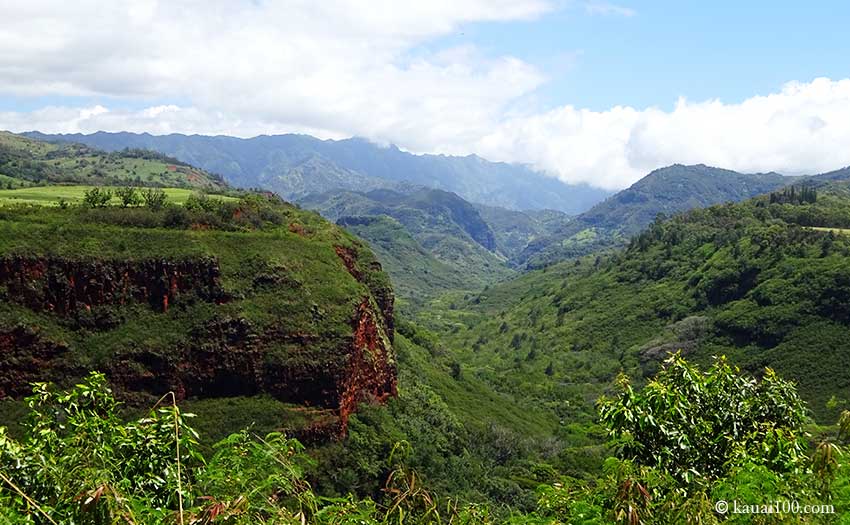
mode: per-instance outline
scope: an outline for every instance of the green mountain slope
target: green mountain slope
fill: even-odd
[[[593,423],[593,404],[621,370],[636,376],[653,374],[666,353],[679,350],[698,362],[706,362],[714,355],[724,354],[746,370],[756,373],[767,365],[796,382],[818,421],[833,422],[840,406],[850,400],[850,310],[850,237],[840,231],[850,225],[850,200],[847,182],[823,182],[816,201],[774,203],[766,196],[739,203],[694,210],[665,221],[655,222],[626,248],[608,257],[590,257],[532,272],[491,287],[467,301],[455,297],[456,309],[445,308],[445,299],[421,320],[446,335],[457,360],[468,365],[470,373],[500,391],[525,398],[527,403],[548,407],[567,424]],[[835,395],[837,403],[826,403]]]
[[[381,259],[396,282],[404,283],[398,290],[408,299],[430,294],[437,290],[460,288],[471,290],[510,276],[513,272],[496,252],[498,244],[494,233],[475,207],[453,193],[423,188],[404,193],[388,190],[376,190],[369,192],[334,192],[306,197],[300,201],[301,206],[318,211],[325,217],[353,227],[357,233],[372,244],[379,246],[386,256]],[[385,221],[371,222],[368,218],[391,217],[403,230]],[[418,263],[412,260],[423,252],[428,255]]]
[[[528,264],[534,267],[585,254],[591,251],[622,245],[628,238],[645,228],[660,214],[669,215],[679,212],[726,202],[736,202],[765,193],[789,183],[793,179],[776,173],[758,174],[744,174],[732,171],[700,165],[691,166],[673,165],[652,172],[629,188],[618,193],[602,202],[563,225],[550,235],[532,242],[516,259],[518,265]]]
[[[13,189],[35,185],[56,184],[119,185],[181,187],[217,191],[226,189],[227,185],[220,177],[188,165],[182,162],[151,151],[133,150],[107,153],[77,144],[52,144],[0,131],[0,189]]]
[[[35,138],[78,142],[109,151],[115,151],[127,148],[142,148],[158,151],[225,176],[231,184],[241,187],[259,187],[280,192],[284,198],[293,199],[309,194],[337,190],[362,191],[379,187],[397,187],[398,183],[421,185],[453,192],[471,202],[514,209],[555,209],[570,213],[580,213],[608,196],[610,192],[583,185],[569,185],[522,166],[489,162],[477,156],[457,157],[438,155],[414,155],[400,150],[394,146],[383,147],[361,139],[321,140],[305,135],[260,136],[249,139],[221,136],[178,135],[157,136],[145,134],[99,132],[91,135],[49,135],[31,133]]]
[[[437,259],[414,239],[401,223],[386,215],[371,216],[342,217],[336,223],[363,239],[367,240],[370,246],[391,278],[395,290],[399,297],[413,300],[445,290],[462,289],[468,285],[458,269]]]
[[[468,373],[436,336],[393,314],[393,291],[373,252],[359,240],[317,215],[263,195],[243,193],[196,200],[189,206],[176,206],[195,190],[165,187],[170,200],[161,210],[144,206],[87,208],[73,200],[87,186],[62,184],[0,191],[0,386],[0,424],[20,433],[22,402],[33,380],[52,380],[67,387],[92,369],[104,371],[132,416],[171,390],[184,410],[198,414],[197,423],[206,447],[232,430],[249,427],[256,433],[281,429],[311,443],[310,453],[324,461],[309,475],[321,494],[379,494],[395,443],[404,439],[416,448],[409,461],[441,493],[494,504],[533,508],[535,485],[552,474],[538,464],[558,449],[556,416],[544,408],[529,406]],[[397,220],[383,216],[340,218],[340,223],[370,241],[380,259],[399,269],[399,290],[440,290],[481,287],[459,268],[437,260]],[[487,261],[498,260],[474,238],[493,247],[495,240],[473,207],[452,195],[443,200],[437,192],[405,197],[405,213],[435,251],[467,261],[486,251]],[[70,202],[68,207],[23,205],[22,192],[38,193],[32,203],[51,204],[58,195]],[[458,239],[440,239],[428,222],[434,218]],[[54,180],[78,180],[61,165]],[[122,183],[121,172],[102,181]],[[381,200],[389,202],[398,197],[385,192]],[[348,431],[343,441],[327,440]]]
[[[567,224],[572,219],[568,214],[554,210],[533,210],[521,212],[491,206],[475,205],[483,219],[494,232],[497,252],[511,260],[519,256],[528,245],[537,239],[551,235]]]

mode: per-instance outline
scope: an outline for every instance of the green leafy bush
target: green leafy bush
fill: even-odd
[[[145,206],[155,211],[162,209],[167,204],[167,196],[163,190],[158,188],[149,188],[142,193],[142,196]]]
[[[83,200],[84,205],[90,208],[101,208],[107,206],[112,197],[112,193],[110,190],[99,187],[93,187],[85,192]]]
[[[115,194],[121,201],[122,207],[132,207],[142,205],[143,199],[139,192],[135,187],[129,186],[124,187],[120,187],[115,190]]]

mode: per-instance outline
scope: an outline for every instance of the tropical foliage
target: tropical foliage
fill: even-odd
[[[606,460],[602,475],[590,484],[569,477],[539,486],[536,510],[525,514],[500,513],[437,495],[408,463],[412,450],[407,442],[396,443],[388,453],[379,489],[372,496],[360,497],[352,493],[330,498],[316,493],[306,476],[315,463],[299,442],[276,432],[260,436],[246,429],[222,439],[205,459],[201,452],[197,434],[190,424],[193,415],[182,412],[171,393],[164,396],[142,417],[125,421],[103,375],[94,373],[65,393],[45,383],[36,384],[26,402],[29,411],[22,440],[14,440],[0,427],[0,517],[9,523],[56,524],[165,523],[220,524],[409,524],[442,523],[471,524],[509,523],[714,523],[725,517],[715,509],[714,501],[739,501],[743,504],[759,504],[785,500],[817,505],[822,514],[794,516],[798,523],[838,523],[850,508],[850,468],[845,460],[843,445],[850,436],[850,412],[845,412],[835,434],[811,449],[802,434],[804,408],[792,385],[768,371],[760,382],[740,375],[721,359],[704,373],[675,356],[664,371],[641,391],[635,391],[623,378],[617,398],[601,401],[600,417],[608,429],[616,455]],[[732,516],[731,522],[750,523],[751,515]]]

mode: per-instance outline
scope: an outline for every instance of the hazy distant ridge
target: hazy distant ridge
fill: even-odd
[[[365,191],[381,188],[397,188],[400,183],[411,183],[453,192],[471,202],[520,210],[535,209],[553,209],[575,214],[586,210],[612,193],[585,184],[571,185],[519,165],[491,162],[473,155],[462,157],[438,155],[416,155],[402,151],[394,146],[382,147],[359,138],[336,141],[319,139],[306,135],[286,135],[262,136],[246,139],[224,136],[208,136],[175,134],[160,136],[147,134],[98,132],[93,134],[47,135],[32,131],[27,135],[48,140],[74,141],[110,151],[128,148],[144,148],[158,151],[224,176],[232,184],[245,187],[263,187],[279,193],[285,198],[297,199],[307,195],[335,190]]]

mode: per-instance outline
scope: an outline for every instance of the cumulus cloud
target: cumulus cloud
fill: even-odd
[[[821,78],[808,83],[790,82],[775,94],[749,98],[740,103],[728,104],[715,100],[696,102],[680,99],[671,112],[653,108],[639,110],[628,107],[616,107],[606,111],[597,112],[565,106],[540,114],[510,119],[479,140],[475,147],[484,156],[504,160],[528,162],[569,182],[581,181],[612,189],[622,188],[634,182],[653,169],[675,163],[691,164],[702,163],[748,172],[815,173],[850,165],[850,81]]]
[[[440,47],[438,38],[461,31],[463,23],[532,20],[563,4],[552,0],[435,0],[424,2],[337,0],[322,1],[138,0],[131,2],[36,0],[3,4],[4,24],[0,25],[0,97],[50,97],[60,103],[32,111],[0,110],[0,128],[18,131],[37,129],[47,132],[144,131],[158,134],[175,132],[247,136],[289,132],[309,133],[323,138],[366,137],[380,143],[395,143],[409,151],[460,154],[476,153],[491,159],[527,163],[569,182],[584,182],[611,189],[624,188],[651,170],[672,163],[704,163],[745,171],[819,172],[850,164],[850,80],[817,79],[807,83],[789,83],[771,95],[755,96],[739,103],[679,100],[672,110],[624,107],[593,111],[569,105],[545,109],[537,107],[535,93],[546,81],[546,72],[513,56],[488,54],[472,45]],[[573,3],[597,14],[635,14],[611,3]]]
[[[262,1],[202,0],[141,0],[126,2],[38,0],[3,5],[4,22],[0,27],[0,94],[31,96],[122,97],[137,100],[183,100],[199,111],[227,115],[224,121],[250,123],[230,131],[240,133],[260,127],[267,130],[313,129],[325,136],[356,135],[404,142],[409,148],[428,148],[447,134],[468,139],[493,126],[505,105],[531,92],[545,80],[541,71],[512,56],[482,56],[473,48],[427,52],[419,49],[432,40],[456,31],[466,22],[531,20],[552,8],[547,0],[431,0],[427,2],[398,2],[394,0]]]

